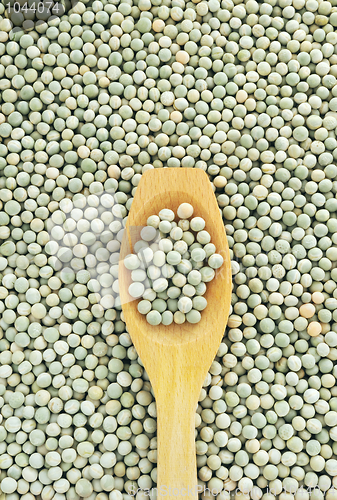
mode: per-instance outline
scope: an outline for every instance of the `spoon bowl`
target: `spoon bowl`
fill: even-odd
[[[124,319],[131,337],[151,382],[156,400],[158,435],[158,496],[173,497],[178,498],[186,496],[197,497],[196,459],[195,442],[195,413],[202,385],[221,342],[227,321],[231,300],[231,269],[228,245],[220,211],[210,182],[205,172],[199,169],[179,168],[171,169],[165,168],[148,170],[142,177],[133,200],[122,242],[119,267],[119,285]],[[225,262],[216,272],[214,279],[208,283],[205,295],[207,306],[201,313],[201,321],[195,325],[189,323],[153,326],[148,323],[145,316],[139,313],[137,309],[138,300],[133,299],[128,292],[128,288],[131,283],[131,273],[125,268],[123,261],[126,255],[133,252],[133,246],[140,238],[140,231],[146,225],[148,217],[157,213],[164,208],[168,208],[177,213],[178,206],[186,201],[194,207],[193,217],[198,216],[203,218],[217,252],[223,256]]]

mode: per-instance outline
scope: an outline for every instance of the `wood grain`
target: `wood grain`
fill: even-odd
[[[220,211],[210,182],[205,172],[199,169],[179,168],[150,169],[143,176],[137,188],[128,218],[122,243],[119,267],[119,284],[123,313],[127,328],[152,384],[156,400],[158,429],[158,497],[181,499],[186,496],[196,498],[197,485],[195,441],[195,413],[201,388],[223,336],[228,317],[231,299],[231,269],[228,245]],[[176,212],[179,205],[184,202],[192,203],[194,210],[193,216],[202,216],[206,222],[206,229],[211,235],[212,241],[224,258],[224,264],[216,273],[215,279],[207,285],[206,298],[209,306],[202,312],[202,321],[194,325],[186,323],[182,325],[173,324],[169,326],[152,326],[147,323],[146,318],[137,311],[137,302],[128,295],[128,287],[131,282],[130,271],[126,270],[123,264],[123,260],[138,239],[141,228],[145,226],[148,216],[159,213],[162,208],[169,208]]]

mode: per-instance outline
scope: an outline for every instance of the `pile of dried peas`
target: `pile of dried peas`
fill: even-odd
[[[53,17],[25,33],[12,30],[2,3],[0,9],[0,488],[8,500],[128,500],[138,487],[137,500],[147,498],[145,490],[156,486],[156,407],[150,384],[124,325],[118,293],[118,253],[126,218],[142,173],[151,168],[176,167],[200,168],[207,171],[222,213],[231,252],[233,280],[232,310],[225,335],[202,389],[196,414],[196,449],[199,484],[208,489],[201,498],[239,499],[238,487],[254,500],[297,500],[307,498],[334,500],[337,483],[337,290],[337,197],[337,5],[335,0],[204,1],[162,0],[96,0],[79,3],[62,17]]]

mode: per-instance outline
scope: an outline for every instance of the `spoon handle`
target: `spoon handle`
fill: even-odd
[[[195,414],[197,403],[197,399],[193,377],[186,378],[176,366],[174,372],[170,374],[170,379],[165,384],[161,383],[156,392],[158,447],[157,465],[158,469],[158,498],[172,498],[176,500],[197,499],[197,481],[195,435]]]

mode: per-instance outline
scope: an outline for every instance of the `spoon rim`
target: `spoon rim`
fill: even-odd
[[[197,189],[192,193],[185,190],[176,184],[169,192],[165,191],[163,200],[163,192],[154,194],[146,200],[142,198],[142,190],[139,190],[138,202],[141,206],[141,213],[131,209],[135,201],[133,201],[127,221],[121,245],[119,268],[119,286],[123,312],[127,327],[133,315],[137,314],[137,332],[130,332],[131,336],[143,336],[145,340],[166,346],[183,345],[188,345],[204,339],[210,332],[210,328],[215,326],[214,321],[210,322],[211,317],[217,316],[218,326],[222,323],[222,335],[225,329],[229,311],[231,290],[232,286],[230,258],[225,229],[217,202],[207,175],[204,171],[197,169],[184,169],[180,168],[179,172],[187,170],[189,176],[199,177],[198,184],[207,182],[212,193],[211,199],[213,203],[212,211],[208,213],[203,206],[203,202],[198,196]],[[195,324],[186,322],[182,324],[173,323],[167,326],[161,324],[154,326],[148,323],[145,316],[138,312],[137,305],[141,299],[133,299],[128,292],[128,286],[131,282],[131,272],[125,268],[123,261],[127,254],[133,253],[133,246],[139,235],[140,231],[146,224],[147,218],[151,215],[158,214],[159,210],[154,210],[153,206],[172,209],[177,217],[177,199],[180,200],[179,204],[186,202],[191,204],[194,209],[193,217],[199,216],[203,217],[206,223],[205,228],[211,234],[211,242],[215,244],[217,253],[221,254],[224,259],[222,266],[216,271],[214,279],[206,284],[206,291],[204,295],[208,303],[205,309],[201,313],[201,321]],[[143,176],[137,189],[143,188],[154,170],[149,170]],[[224,291],[222,295],[215,292],[220,290]],[[223,309],[223,314],[219,315],[219,309]],[[145,225],[140,225],[140,221],[144,221]],[[167,172],[173,172],[170,168]],[[214,236],[215,228],[217,232]],[[230,293],[226,292],[229,288]]]

